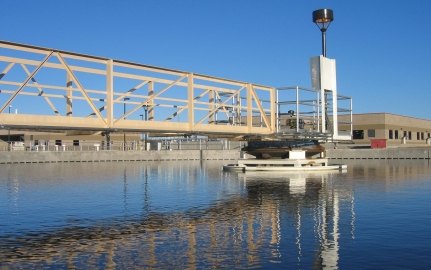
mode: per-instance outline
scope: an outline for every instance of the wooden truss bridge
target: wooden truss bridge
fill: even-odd
[[[319,108],[321,100],[319,91],[305,90],[311,93],[311,97],[301,100],[299,92],[305,89],[297,87],[278,89],[273,87],[213,77],[205,75],[70,52],[3,41],[0,41],[0,126],[5,129],[64,130],[100,132],[146,132],[176,134],[194,134],[227,136],[275,136],[279,134],[308,134],[312,136],[322,133],[319,122],[322,117]],[[346,99],[350,102],[345,112],[351,113],[351,98],[339,96],[341,100]],[[294,94],[287,98],[280,92],[288,89]]]

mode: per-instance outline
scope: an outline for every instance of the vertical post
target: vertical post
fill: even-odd
[[[242,123],[241,114],[241,91],[238,91],[238,93],[236,97],[236,105],[237,107],[236,116],[237,120],[236,118],[237,125],[238,123],[240,127],[242,125],[241,121]]]
[[[253,121],[252,103],[252,86],[251,84],[247,84],[247,124],[248,132],[251,132]]]
[[[230,111],[231,118],[229,120],[229,124],[231,125],[235,125],[235,116],[236,118],[235,113],[236,110],[235,105],[235,95],[233,95],[231,96],[232,100],[231,105],[232,103],[232,109]]]
[[[189,73],[191,74],[188,74],[188,127],[189,131],[193,131],[194,123],[194,82],[193,73]]]
[[[279,90],[276,90],[276,132],[279,133],[280,131],[280,113],[279,96]]]
[[[209,112],[212,112],[214,110],[215,106],[215,91],[213,90],[209,90],[209,94],[208,92],[209,98],[208,102],[209,104]],[[209,116],[209,124],[215,124],[215,116],[216,112],[213,113],[213,114]]]
[[[73,113],[72,108],[72,100],[73,96],[72,83],[72,78],[71,78],[69,73],[67,73],[66,82],[67,91],[66,102],[66,115],[68,116],[72,116]]]
[[[332,107],[332,116],[333,120],[332,127],[333,135],[335,138],[338,137],[338,98],[336,90],[335,89],[332,93],[333,102]]]
[[[313,99],[313,108],[312,106],[313,110],[313,123],[312,121],[313,125],[313,131],[314,131],[316,124],[316,110],[315,112],[316,108],[316,103]]]
[[[8,151],[11,151],[12,149],[11,145],[10,132],[10,127],[8,127]],[[11,109],[12,105],[9,105],[8,108],[8,114],[10,114]]]
[[[275,119],[276,113],[276,96],[275,94],[276,90],[275,88],[271,88],[270,91],[270,126],[271,132],[274,132],[276,129],[275,125],[276,121]]]
[[[321,129],[322,133],[325,133],[326,131],[326,102],[325,91],[323,88],[320,90],[321,94],[320,96],[321,102]]]
[[[326,28],[322,28],[321,30],[322,34],[322,54],[325,58],[326,56]]]
[[[126,97],[124,98],[123,99],[123,115],[124,115],[123,119],[126,120],[126,101],[130,100],[130,98]],[[126,143],[126,132],[123,133],[124,139],[123,137],[124,141],[122,142],[124,142],[123,149],[125,151],[127,150]]]
[[[109,131],[105,133],[106,147],[107,150],[111,150],[111,142],[110,133]]]
[[[147,144],[148,132],[145,132],[144,135],[144,150],[147,150]],[[148,119],[148,108],[147,104],[144,108],[145,120],[146,122]]]
[[[299,116],[300,118],[299,109],[299,88],[297,85],[296,90],[296,132],[299,132]]]
[[[148,120],[153,121],[154,119],[154,99],[151,99],[151,100],[148,104],[149,107],[147,108],[148,110]],[[148,84],[148,97],[151,98],[154,96],[154,82],[152,81],[151,80]]]
[[[352,98],[350,98],[350,135],[352,138],[353,134],[353,118],[352,111],[353,113],[352,105],[353,107],[352,103],[353,104],[352,102]]]
[[[113,109],[113,79],[113,61],[114,60],[110,59],[106,61],[106,104],[105,102],[106,110],[106,115],[108,128],[112,128],[113,126],[113,114],[114,116]]]
[[[320,122],[320,117],[321,119],[320,114],[321,116],[320,107],[320,92],[318,91],[316,92],[317,96],[317,128],[318,126],[317,131],[319,132],[321,131]]]
[[[112,128],[113,124],[113,91],[114,93],[113,86],[113,61],[114,60],[110,59],[106,61],[106,99],[105,103],[106,109],[106,121],[108,129]],[[108,131],[104,134],[106,134],[106,142],[107,150],[111,150],[111,139],[109,131]]]

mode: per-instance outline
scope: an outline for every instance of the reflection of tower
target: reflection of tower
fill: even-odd
[[[322,222],[321,227],[321,254],[322,265],[327,269],[334,269],[338,268],[339,252],[339,203],[337,190],[332,193],[332,198],[328,197],[326,201],[330,202],[330,205],[325,205],[325,207],[322,207],[322,214],[321,218]],[[328,220],[327,210],[332,210],[332,225],[330,220]],[[332,206],[332,209],[328,209],[328,208]],[[331,229],[331,224],[332,226],[332,232]]]
[[[7,200],[11,203],[11,209],[13,209],[12,213],[15,215],[16,214],[18,214],[19,199],[20,189],[20,184],[19,180],[15,177],[12,178],[10,175],[8,178],[8,194],[10,197],[11,198]]]
[[[296,175],[289,178],[289,193],[292,194],[304,194],[306,190],[306,179],[304,176],[300,175]]]
[[[322,188],[320,193],[319,191],[318,206],[315,212],[316,227],[316,235],[318,235],[320,243],[319,264],[326,269],[338,269],[339,253],[340,248],[339,244],[340,230],[339,226],[340,222],[340,206],[343,201],[350,203],[351,221],[350,219],[351,231],[351,237],[354,239],[355,214],[354,209],[354,197],[352,192],[348,191],[344,191],[337,187],[333,187],[332,185],[331,176],[322,179]]]
[[[127,184],[128,186],[127,179],[127,168],[125,165],[123,172],[123,201],[124,213],[126,217],[127,215],[128,210],[127,193]]]
[[[271,211],[271,239],[270,243],[272,247],[271,254],[273,258],[281,258],[281,254],[279,249],[281,238],[280,216],[280,207],[278,201],[276,204],[276,209],[273,210],[275,211]]]
[[[144,167],[143,166],[144,172],[143,171],[144,181],[144,197],[143,208],[144,214],[148,214],[150,211],[150,200],[148,184],[148,173],[149,167],[148,165]]]
[[[302,246],[302,238],[307,237],[304,233],[304,229],[305,221],[303,215],[303,206],[301,200],[308,196],[313,196],[308,188],[313,182],[318,191],[316,194],[317,198],[317,204],[314,211],[315,215],[314,219],[315,237],[319,240],[320,246],[316,267],[327,269],[334,269],[338,268],[339,254],[339,238],[340,234],[339,230],[340,218],[340,204],[342,200],[343,192],[331,186],[331,175],[324,174],[320,175],[299,175],[289,176],[289,194],[300,198],[296,206],[295,214],[295,229],[296,231],[295,244],[297,251],[297,261],[298,267],[301,267],[303,255]],[[352,194],[349,194],[351,207],[351,230],[352,238],[354,238],[354,223],[355,219],[354,208],[354,199]]]

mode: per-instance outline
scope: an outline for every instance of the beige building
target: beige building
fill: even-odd
[[[356,144],[369,146],[373,140],[383,140],[385,145],[389,147],[394,146],[422,146],[431,145],[431,120],[422,119],[388,113],[353,114],[353,142]],[[71,131],[65,132],[53,132],[19,131],[0,129],[0,150],[7,150],[8,142],[14,145],[16,148],[23,147],[28,150],[43,147],[47,150],[55,150],[57,146],[61,151],[64,146],[66,150],[91,150],[98,146],[102,149],[106,149],[106,137],[100,132],[90,134],[84,134]],[[129,133],[124,137],[124,133],[111,133],[111,149],[121,150],[122,149],[138,149],[143,146],[142,135],[135,133]],[[339,122],[350,122],[350,115],[339,115]],[[346,126],[340,125],[340,132],[350,132],[350,125]],[[281,123],[287,127],[293,118],[285,118]]]
[[[381,139],[386,140],[386,145],[389,146],[405,145],[416,146],[423,146],[431,143],[431,120],[422,119],[388,113],[368,113],[364,114],[353,114],[353,141],[357,144],[370,144],[373,139]]]
[[[100,132],[87,133],[70,131],[47,132],[33,131],[25,130],[27,131],[0,129],[0,151],[7,150],[9,145],[16,150],[85,150],[106,149],[106,137]],[[111,150],[137,149],[142,146],[141,134],[131,133],[124,134],[122,133],[110,133]]]

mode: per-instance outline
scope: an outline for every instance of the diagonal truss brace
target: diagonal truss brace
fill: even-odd
[[[226,111],[226,106],[218,106],[219,108],[221,107],[221,109],[225,114],[227,118],[229,118],[229,114],[227,110]],[[217,98],[218,98],[219,101],[223,101],[222,100],[218,92],[216,91],[215,93]],[[226,98],[229,100],[230,100],[234,98],[235,96],[235,94],[232,94]]]
[[[180,109],[175,112],[167,118],[166,117],[165,121],[169,121],[173,119],[173,118],[177,116],[184,111],[187,107],[181,107]],[[194,97],[194,100],[198,100],[205,96],[209,91],[210,90],[206,90],[198,96]]]
[[[56,55],[60,62],[64,67],[71,78],[77,86],[80,91],[90,106],[91,108],[102,121],[106,124],[108,124],[107,123],[103,117],[100,112],[93,103],[83,87],[80,83],[71,69],[66,63],[64,59],[61,55],[60,53],[56,53]]]
[[[5,108],[9,106],[10,104],[21,91],[33,77],[48,60],[52,55],[54,53],[52,50],[51,52],[46,55],[46,56],[34,70],[26,79],[22,84],[12,95],[5,103],[0,109],[0,113],[2,113],[5,109]]]
[[[253,87],[251,85],[250,90],[251,94],[255,101],[255,102],[257,105],[261,115],[265,123],[266,127],[270,127],[271,126],[267,116],[265,112],[259,99],[258,98],[256,93]]]
[[[136,86],[130,89],[125,93],[120,95],[119,97],[114,100],[114,103],[120,102],[121,100],[122,99],[129,96],[134,92],[138,90],[150,82],[148,81],[143,81]],[[105,106],[101,106],[98,110],[101,112],[104,111],[107,107],[107,105],[103,105]],[[96,115],[94,114],[96,113],[92,113],[87,116],[88,117]]]
[[[228,97],[228,98],[213,109],[197,123],[197,125],[202,124],[203,121],[208,118],[212,116],[216,111],[220,109],[220,107],[225,107],[222,105],[224,105],[234,97],[240,94],[240,91],[245,88],[243,87],[238,91],[239,92],[234,94],[230,97]]]
[[[122,120],[138,110],[149,103],[150,102],[161,95],[175,85],[180,82],[185,78],[187,77],[187,74],[182,76],[175,81],[168,85],[163,89],[155,95],[149,97],[146,101],[142,102],[134,108],[129,111],[116,120],[114,123],[116,123],[121,120]]]
[[[46,97],[42,88],[42,87],[39,86],[35,78],[33,76],[31,79],[32,81],[36,86],[38,90],[39,94],[39,96],[42,96],[51,108],[55,114],[55,115],[59,115],[59,112],[55,106],[51,101],[49,97]],[[27,65],[21,64],[21,66],[27,75],[30,76],[30,74],[31,74],[26,66]]]
[[[7,67],[1,72],[3,73],[0,73],[0,80],[6,75],[15,64],[16,63],[9,63]]]

